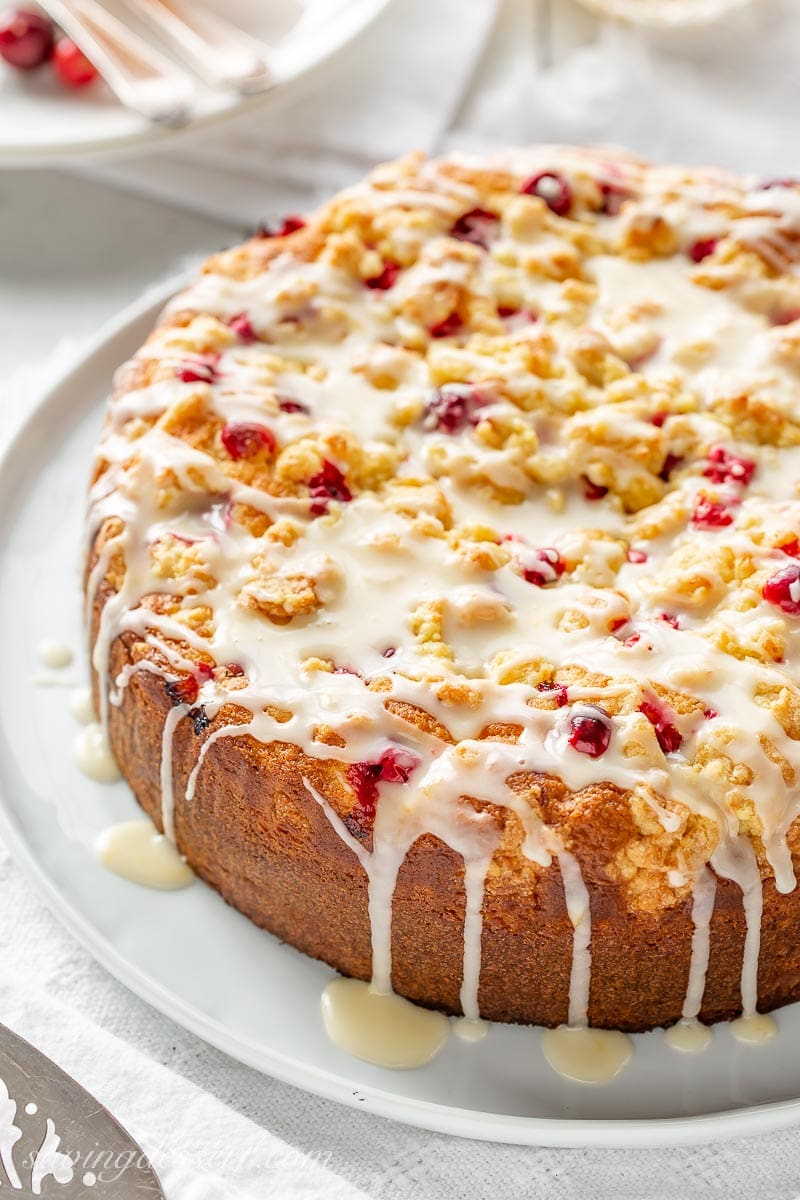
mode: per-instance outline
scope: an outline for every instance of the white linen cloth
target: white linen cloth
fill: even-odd
[[[507,0],[489,37],[490,0],[399,0],[359,43],[368,64],[346,53],[328,76],[325,99],[309,95],[282,114],[279,130],[246,123],[163,157],[104,167],[101,175],[161,197],[252,223],[305,206],[364,171],[369,163],[415,145],[434,150],[441,144],[477,147],[536,139],[600,140],[627,144],[645,153],[682,160],[710,159],[771,174],[798,167],[793,89],[800,50],[800,7],[792,0],[757,0],[751,11],[703,33],[654,35],[578,18],[569,1]],[[800,1131],[702,1147],[633,1151],[527,1148],[469,1142],[399,1125],[300,1092],[237,1064],[152,1010],[111,978],[56,922],[0,846],[0,1016],[92,1090],[142,1143],[163,1178],[169,1200],[262,1200],[365,1195],[375,1200],[481,1200],[485,1197],[596,1200],[789,1200],[800,1196]],[[4,387],[0,413],[22,413],[53,364]],[[479,49],[488,36],[480,69],[472,75]]]

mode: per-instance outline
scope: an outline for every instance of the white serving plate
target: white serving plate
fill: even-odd
[[[199,85],[193,119],[179,131],[155,125],[123,107],[102,84],[72,93],[59,84],[47,67],[33,73],[18,73],[0,61],[0,167],[39,166],[151,148],[249,109],[260,107],[267,117],[270,108],[285,100],[313,71],[359,34],[386,6],[389,0],[288,0],[266,3],[262,0],[205,0],[210,6],[266,42],[275,84],[269,91],[245,99],[232,92],[210,90]]]
[[[601,15],[656,28],[667,29],[690,28],[720,20],[754,0],[578,0],[583,6]]]
[[[36,406],[9,447],[0,468],[0,663],[0,834],[63,924],[121,981],[162,1012],[237,1059],[302,1088],[370,1112],[452,1134],[524,1144],[626,1146],[687,1143],[756,1133],[800,1122],[800,1004],[778,1012],[779,1034],[759,1048],[735,1043],[726,1027],[718,1027],[711,1047],[703,1054],[685,1057],[668,1048],[660,1032],[637,1036],[632,1066],[609,1085],[591,1087],[568,1082],[552,1072],[541,1053],[539,1030],[494,1025],[482,1042],[468,1045],[453,1036],[433,1063],[416,1071],[391,1072],[354,1060],[329,1042],[321,1025],[320,994],[334,973],[258,930],[199,881],[183,892],[154,892],[115,877],[96,863],[90,849],[94,836],[112,822],[133,817],[139,811],[125,784],[92,784],[74,766],[72,744],[78,727],[67,712],[67,689],[33,683],[42,670],[35,652],[40,639],[53,636],[81,650],[79,567],[85,481],[112,371],[145,340],[167,292],[130,308]],[[85,682],[82,666],[61,673],[77,683]]]

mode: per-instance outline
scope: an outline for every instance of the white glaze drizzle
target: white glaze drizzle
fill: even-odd
[[[451,1031],[450,1021],[442,1013],[422,1008],[391,992],[381,994],[359,979],[337,978],[327,985],[322,994],[322,1012],[326,1031],[333,1042],[352,1055],[379,1066],[395,1069],[413,1069],[426,1065],[439,1051],[448,1039]]]
[[[87,687],[73,689],[69,697],[67,708],[76,721],[83,725],[88,725],[97,721],[97,715],[94,708],[91,689]]]
[[[102,682],[107,678],[111,644],[125,630],[144,640],[175,668],[175,677],[147,659],[126,667],[101,695],[102,718],[142,670],[170,680],[193,668],[176,641],[223,663],[243,659],[247,681],[233,692],[216,677],[203,681],[197,699],[211,719],[230,698],[252,718],[214,730],[201,741],[185,794],[190,801],[209,748],[225,736],[290,741],[312,756],[347,763],[376,760],[391,745],[412,746],[422,761],[408,786],[383,783],[369,853],[309,782],[305,784],[368,875],[375,993],[391,990],[391,910],[398,870],[415,839],[433,833],[463,857],[466,900],[461,1005],[469,1020],[477,1019],[483,891],[497,836],[492,824],[460,800],[465,796],[510,809],[523,824],[525,856],[544,867],[557,858],[574,932],[568,1020],[576,1028],[587,1021],[591,966],[591,906],[577,857],[505,781],[517,771],[557,775],[574,791],[605,781],[639,797],[669,833],[682,821],[665,796],[712,823],[719,835],[710,866],[742,887],[747,929],[742,969],[744,1014],[755,1012],[762,900],[759,868],[726,784],[693,764],[726,753],[751,771],[733,797],[751,802],[761,822],[764,851],[781,892],[796,886],[786,836],[797,811],[797,796],[763,746],[769,741],[792,772],[800,772],[800,751],[767,705],[753,702],[757,687],[783,687],[800,645],[800,630],[783,621],[787,662],[771,665],[722,652],[703,613],[683,605],[679,630],[661,618],[676,601],[663,584],[671,552],[700,549],[696,586],[720,589],[713,562],[720,531],[691,528],[673,537],[646,537],[648,560],[612,566],[604,533],[636,543],[636,522],[612,506],[584,501],[563,466],[573,450],[561,443],[549,459],[560,485],[557,504],[499,504],[478,487],[531,490],[524,457],[410,423],[400,435],[391,418],[396,394],[415,404],[429,394],[429,376],[419,359],[387,344],[408,322],[343,270],[283,253],[255,278],[234,279],[210,271],[172,304],[228,320],[246,311],[261,336],[289,355],[277,384],[315,411],[313,417],[277,411],[273,384],[262,383],[264,345],[225,347],[223,378],[207,391],[206,403],[226,420],[268,419],[281,446],[308,435],[356,428],[376,445],[403,446],[398,478],[434,477],[452,508],[455,525],[477,521],[552,547],[581,566],[549,589],[532,588],[515,567],[530,551],[515,541],[512,561],[484,578],[464,566],[442,536],[431,536],[366,492],[317,521],[303,497],[269,495],[228,475],[211,457],[155,424],[131,442],[128,424],[170,412],[199,390],[174,378],[174,368],[193,354],[182,329],[162,331],[156,352],[167,374],[113,402],[99,457],[108,465],[92,491],[89,536],[110,516],[124,524],[104,545],[89,577],[88,603],[120,553],[125,577],[102,610],[92,660]],[[696,286],[680,253],[645,264],[600,251],[586,261],[587,276],[600,285],[591,326],[625,353],[623,327],[649,346],[644,375],[658,386],[694,387],[702,405],[686,419],[700,445],[734,444],[712,407],[733,388],[765,388],[777,410],[790,412],[795,380],[775,351],[776,334],[764,317],[766,298],[747,280],[738,292]],[[740,244],[785,263],[800,223],[800,208],[791,189],[747,193],[721,172],[680,179],[668,169],[611,164],[599,153],[546,148],[498,156],[493,165],[523,178],[557,160],[560,170],[636,184],[638,203],[597,226],[624,229],[651,203],[672,220],[682,239],[725,236],[718,200],[745,207],[732,226]],[[800,526],[800,504],[790,497],[800,453],[748,445],[759,483],[744,494],[733,484],[716,489],[737,515],[724,544],[762,569],[788,561],[769,541],[770,533]],[[570,718],[637,685],[645,695],[656,685],[687,691],[718,718],[672,714],[683,743],[678,753],[625,754],[649,729],[638,711],[622,711],[611,720],[612,741],[600,760],[576,753],[569,744]],[[377,212],[392,204],[434,213],[444,230],[478,199],[473,187],[426,163],[414,183],[384,186],[381,173],[344,196]],[[318,615],[276,627],[236,600],[256,585],[247,575],[256,552],[266,557],[273,576],[297,569],[314,579],[322,600]],[[395,302],[444,283],[489,293],[486,260],[477,266],[406,229],[403,236],[421,257],[397,282]],[[495,253],[516,255],[524,297],[562,337],[560,288],[532,267],[561,243],[549,232],[541,239],[500,237]],[[531,685],[509,681],[533,650],[611,682],[570,685],[570,709],[531,709]],[[694,932],[684,1018],[689,1021],[701,1008],[714,880],[703,863],[674,873],[692,887]],[[222,582],[182,592],[180,582],[153,572],[150,547],[166,536],[197,544],[205,569]],[[215,495],[300,527],[299,545],[267,542],[222,519]],[[441,606],[442,636],[453,657],[424,661],[408,631],[410,610],[426,602]],[[174,838],[172,739],[190,705],[172,707],[163,731],[161,771],[163,830]],[[208,606],[214,616],[210,636],[196,632],[177,613],[154,612],[140,601],[154,590]],[[387,699],[415,704],[443,723],[458,744],[446,746],[385,711]],[[718,626],[746,639],[778,615],[763,602],[748,609],[720,607]],[[336,332],[300,338],[292,321],[301,296],[314,322],[318,296],[342,312]],[[478,704],[453,705],[419,675],[420,664],[436,667],[442,681],[468,682]],[[686,506],[704,483],[701,458],[670,487],[674,503]],[[388,392],[369,386],[356,363],[370,358],[398,376]],[[621,492],[642,474],[633,457],[607,450]],[[516,745],[484,741],[479,734],[491,719],[521,726]],[[358,675],[310,673],[306,661],[344,654]],[[488,386],[487,414],[497,421],[519,416],[519,409]],[[641,441],[647,425],[618,404],[614,426]],[[156,499],[167,475],[189,501],[177,511]],[[480,378],[490,357],[471,346],[460,351]],[[319,725],[332,726],[347,744],[329,747],[315,737]],[[570,419],[574,435],[595,418],[591,405]],[[656,296],[656,306],[619,324],[624,305],[647,305]],[[623,620],[640,635],[635,643],[608,632]],[[364,606],[356,580],[380,594],[380,604]],[[360,679],[386,675],[387,691],[369,691]],[[513,336],[538,343],[542,331],[531,326]],[[328,373],[322,381],[304,368],[322,361]],[[264,711],[267,705],[289,711],[288,722]],[[561,403],[557,374],[548,399]],[[700,368],[684,365],[701,353]]]
[[[730,1033],[735,1040],[745,1044],[759,1045],[770,1040],[776,1035],[778,1028],[775,1019],[768,1014],[752,1013],[737,1018],[730,1023]]]
[[[689,1054],[700,1053],[707,1049],[713,1039],[713,1032],[709,1027],[694,1019],[689,1020],[683,1019],[664,1031],[664,1040],[670,1048],[682,1053]]]
[[[70,647],[64,643],[48,638],[39,643],[37,650],[39,658],[46,667],[53,669],[61,669],[70,665],[73,660],[73,653]]]
[[[195,875],[178,853],[173,843],[166,837],[158,832],[149,817],[118,823],[103,831],[95,841],[94,850],[99,862],[112,872],[130,881],[161,890],[175,890],[191,885]]]
[[[692,890],[692,919],[694,928],[692,937],[690,967],[682,1017],[685,1022],[693,1021],[701,1010],[710,950],[710,923],[713,913],[716,894],[716,880],[712,872],[704,868],[697,873]]]
[[[93,721],[83,727],[77,735],[74,743],[76,764],[83,774],[98,782],[108,783],[116,781],[121,777],[118,765],[112,754],[104,728],[100,723]]]
[[[541,1047],[546,1060],[553,1070],[567,1079],[579,1083],[593,1085],[608,1084],[627,1067],[633,1056],[633,1043],[630,1037],[622,1032],[597,1028],[561,1026],[557,1028],[543,1030],[541,1037]]]

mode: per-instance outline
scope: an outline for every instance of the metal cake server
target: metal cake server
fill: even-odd
[[[43,1196],[49,1200],[166,1200],[158,1178],[141,1148],[99,1102],[48,1058],[5,1026],[0,1025],[0,1185],[8,1185],[8,1196],[33,1197]]]

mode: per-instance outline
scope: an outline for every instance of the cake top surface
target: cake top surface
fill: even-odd
[[[113,637],[130,630],[140,638],[140,668],[165,670],[177,717],[189,711],[205,743],[246,726],[258,739],[296,742],[311,755],[347,763],[364,812],[347,826],[355,841],[365,838],[376,784],[413,780],[432,832],[447,797],[472,796],[520,812],[529,856],[543,862],[560,847],[528,796],[524,804],[506,781],[526,771],[558,776],[574,791],[610,783],[629,796],[648,851],[631,847],[615,866],[624,880],[647,875],[640,903],[650,903],[652,878],[681,895],[707,860],[743,885],[764,861],[782,891],[794,886],[790,842],[800,766],[800,697],[796,673],[800,631],[800,189],[791,182],[740,179],[716,171],[651,166],[617,152],[541,147],[484,158],[406,159],[381,167],[312,215],[213,258],[119,375],[98,454],[91,499],[91,534],[100,533],[92,582],[111,581],[94,658],[102,672]],[[756,847],[756,859],[741,865],[740,832]]]

